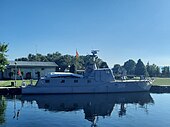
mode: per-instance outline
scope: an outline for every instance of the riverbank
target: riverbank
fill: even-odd
[[[158,77],[154,78],[154,81],[152,85],[157,86],[170,86],[170,78],[161,78]]]
[[[1,80],[0,83],[0,87],[15,87],[13,86],[17,87],[23,86],[22,85],[23,81],[21,80],[16,80],[16,86],[15,86],[15,80]],[[24,80],[25,84],[28,84],[26,85],[31,84],[31,81],[29,80]],[[32,80],[32,83],[35,84],[36,84],[37,80]]]

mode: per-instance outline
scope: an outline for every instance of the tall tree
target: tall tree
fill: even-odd
[[[75,66],[73,63],[70,67],[69,72],[74,73],[76,73]]]
[[[160,74],[160,67],[157,66],[156,69],[156,76],[160,76],[161,72]]]
[[[149,61],[146,66],[147,71],[149,76],[151,77],[155,77],[160,75],[160,71],[159,67],[154,64],[150,65],[149,66]]]
[[[120,64],[115,64],[113,68],[112,69],[114,74],[116,75],[120,74],[121,67]]]
[[[136,75],[139,76],[143,75],[146,76],[148,75],[146,68],[144,64],[141,60],[142,59],[139,59],[136,65],[135,72]]]
[[[24,57],[20,58],[14,60],[16,61],[28,61],[28,58]]]
[[[165,77],[169,77],[170,75],[170,70],[169,66],[164,66],[162,69],[162,76]]]
[[[36,61],[36,56],[33,54],[29,54],[28,56],[28,60],[31,61]]]
[[[108,68],[108,66],[106,62],[102,62],[99,66],[99,68]]]
[[[136,65],[135,61],[134,61],[130,59],[131,60],[129,60],[125,62],[123,67],[126,69],[128,75],[134,75],[135,73],[135,69]]]
[[[37,53],[35,56],[35,61],[37,61],[48,62],[48,61],[47,57],[41,54]]]
[[[4,43],[0,43],[0,71],[2,71],[2,73],[5,69],[7,64],[8,64],[7,55],[6,54],[8,50],[8,44]]]

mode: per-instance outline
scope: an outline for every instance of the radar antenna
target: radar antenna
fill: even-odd
[[[96,54],[100,51],[98,50],[93,50],[90,52],[94,55],[92,56],[96,56]]]
[[[92,55],[89,56],[91,57],[93,61],[89,62],[89,65],[86,66],[85,72],[85,76],[87,76],[87,77],[91,74],[93,70],[97,69],[96,62],[97,56],[97,52],[98,54],[99,50],[91,50]]]

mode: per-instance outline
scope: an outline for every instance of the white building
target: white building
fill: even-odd
[[[8,64],[6,69],[3,74],[3,78],[6,79],[15,79],[15,71],[17,75],[17,79],[21,79],[21,76],[18,75],[18,71],[19,73],[19,70],[22,75],[24,79],[36,79],[40,78],[40,77],[45,75],[50,72],[55,72],[57,69],[58,65],[54,62],[40,62],[24,61],[10,61],[9,64]]]

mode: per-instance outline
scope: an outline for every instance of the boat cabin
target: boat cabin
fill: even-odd
[[[116,80],[115,79],[115,78],[111,69],[107,68],[102,68],[104,69],[96,69],[92,71],[94,72],[90,73],[91,74],[87,77],[92,78],[94,78],[96,81],[101,82],[108,82]]]
[[[45,76],[48,78],[83,78],[83,76],[78,74],[71,73],[61,72],[52,72],[50,73],[49,73]]]

